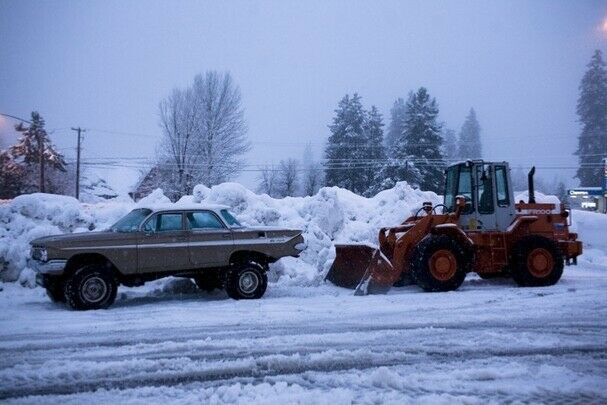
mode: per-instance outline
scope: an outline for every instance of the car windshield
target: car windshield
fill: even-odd
[[[143,208],[141,209],[136,209],[132,211],[113,225],[110,227],[110,231],[117,232],[135,232],[139,230],[139,227],[142,222],[153,210]]]
[[[223,209],[220,211],[223,218],[228,225],[232,228],[238,228],[242,227],[242,226],[238,220],[226,209]]]

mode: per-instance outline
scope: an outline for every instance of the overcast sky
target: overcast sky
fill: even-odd
[[[595,1],[368,1],[265,1],[261,2],[111,1],[0,1],[0,112],[27,118],[32,110],[38,110],[46,120],[54,142],[69,156],[73,156],[76,135],[69,128],[76,125],[86,128],[83,159],[98,162],[104,157],[121,158],[152,157],[159,137],[158,102],[174,88],[188,85],[196,74],[211,69],[230,71],[241,89],[253,148],[247,157],[249,164],[277,163],[281,158],[300,157],[308,140],[320,157],[337,101],[346,93],[359,92],[366,107],[377,105],[387,122],[394,99],[424,85],[439,103],[440,117],[447,127],[459,130],[470,107],[475,107],[482,129],[482,140],[486,158],[512,161],[513,166],[573,166],[578,128],[575,112],[579,82],[594,49],[607,50],[607,34],[599,29],[607,16],[607,2]],[[5,143],[13,122],[0,118],[0,143]],[[547,179],[557,175],[572,178],[573,170],[539,170]],[[248,172],[238,179],[252,187],[256,173]]]

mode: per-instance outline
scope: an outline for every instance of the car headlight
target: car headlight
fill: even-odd
[[[46,248],[37,246],[32,249],[32,259],[45,262],[48,260],[48,253]]]

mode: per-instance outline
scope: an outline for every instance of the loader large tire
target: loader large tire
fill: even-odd
[[[558,282],[563,273],[564,261],[562,254],[558,246],[553,240],[537,235],[532,235],[523,238],[516,243],[513,249],[511,259],[512,277],[519,286],[529,287],[546,286],[553,285]]]
[[[414,282],[427,292],[438,292],[456,290],[463,282],[466,276],[466,256],[463,248],[454,240],[448,236],[444,235],[431,235],[424,238],[418,245],[413,253],[411,267],[411,272]]]

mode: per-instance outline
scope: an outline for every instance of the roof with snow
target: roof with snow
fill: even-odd
[[[228,209],[231,207],[224,205],[219,204],[197,203],[160,203],[156,204],[142,204],[137,206],[136,209],[149,209],[156,212],[158,211],[181,210],[205,210],[218,211],[224,209]]]

